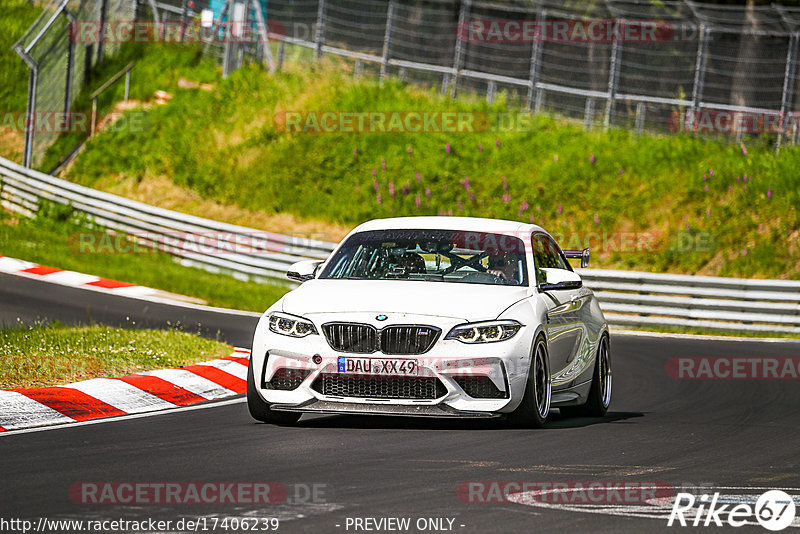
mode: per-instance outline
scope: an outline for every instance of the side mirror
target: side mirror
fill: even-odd
[[[297,281],[301,283],[315,278],[317,270],[324,261],[318,260],[302,260],[291,265],[287,272],[287,276],[289,279]]]
[[[567,250],[563,251],[565,255],[568,259],[580,259],[581,261],[580,268],[584,268],[588,267],[590,255],[589,248],[581,250]]]
[[[544,291],[570,289],[577,289],[582,287],[582,281],[579,275],[573,272],[564,269],[550,268],[543,268],[539,271],[544,274],[544,280],[539,283],[539,290]]]

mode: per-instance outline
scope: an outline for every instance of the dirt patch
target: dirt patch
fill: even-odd
[[[94,187],[129,198],[163,208],[224,222],[277,233],[296,235],[331,242],[339,242],[353,227],[314,220],[302,220],[289,213],[270,214],[248,210],[229,204],[224,204],[203,198],[194,191],[176,185],[167,177],[159,176],[155,177],[149,176],[139,181],[125,176],[114,176],[96,183]]]

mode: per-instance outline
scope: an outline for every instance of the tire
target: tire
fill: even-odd
[[[550,411],[551,393],[551,381],[547,345],[544,338],[540,336],[534,345],[531,358],[531,362],[528,374],[524,396],[519,406],[507,416],[507,420],[511,426],[519,428],[540,428],[544,426]]]
[[[608,336],[604,334],[598,346],[591,386],[586,403],[581,406],[572,406],[559,408],[562,414],[569,417],[581,416],[586,417],[602,417],[606,415],[611,400],[612,386],[612,373],[609,340]]]
[[[291,425],[296,423],[300,419],[301,414],[297,412],[282,412],[272,411],[269,404],[262,399],[256,389],[252,359],[251,360],[248,367],[247,386],[247,402],[250,415],[257,421],[279,425]]]

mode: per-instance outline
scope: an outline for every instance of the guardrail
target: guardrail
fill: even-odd
[[[6,208],[27,216],[34,215],[43,201],[71,205],[76,212],[83,213],[98,224],[115,231],[134,235],[136,240],[175,255],[183,264],[230,275],[242,279],[262,282],[279,280],[288,285],[285,274],[289,265],[302,259],[325,258],[333,251],[335,244],[300,236],[283,235],[215,221],[163,209],[65,181],[0,158],[0,202]],[[764,280],[678,275],[594,269],[577,269],[588,287],[593,289],[610,324],[614,326],[673,326],[725,331],[774,332],[800,334],[800,281]]]

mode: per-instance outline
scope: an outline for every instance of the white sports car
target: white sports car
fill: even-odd
[[[426,416],[490,417],[504,415],[517,426],[542,427],[552,406],[564,413],[603,416],[611,400],[612,375],[608,327],[596,300],[566,260],[579,257],[583,267],[588,261],[588,250],[563,252],[547,232],[536,225],[500,220],[452,217],[411,217],[369,221],[355,228],[324,262],[309,260],[292,265],[287,276],[303,283],[274,304],[262,315],[255,332],[248,376],[247,399],[250,413],[256,420],[280,424],[294,424],[304,412]]]

